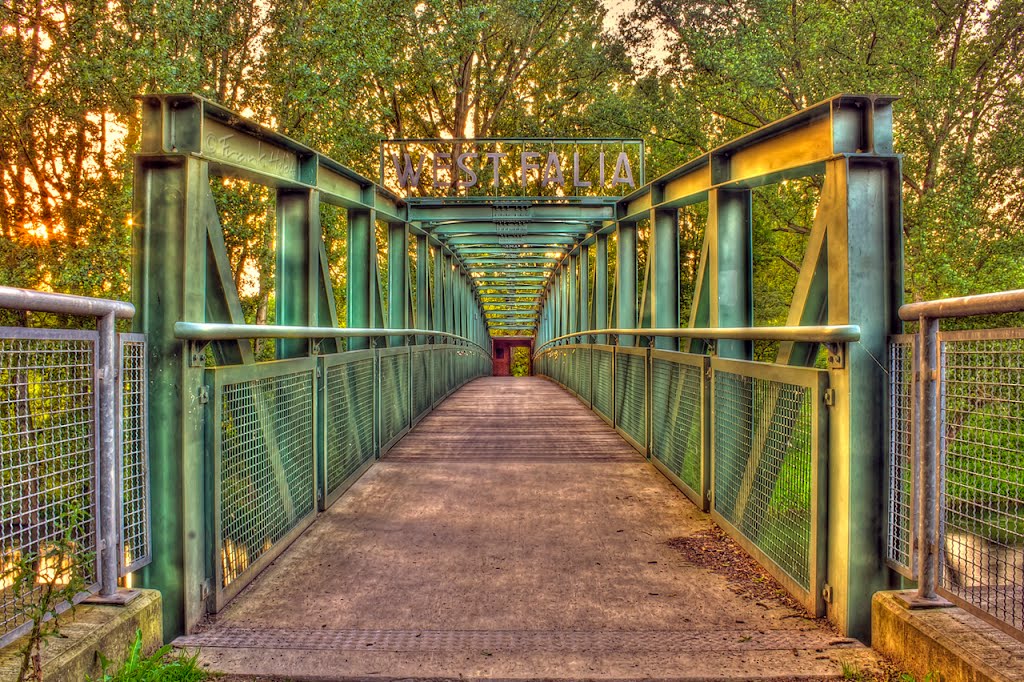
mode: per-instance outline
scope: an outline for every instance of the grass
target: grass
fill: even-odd
[[[102,676],[94,681],[88,677],[88,682],[201,682],[209,676],[198,665],[197,655],[190,656],[182,655],[175,657],[170,654],[172,647],[168,644],[148,656],[142,654],[142,633],[138,630],[126,661],[114,674],[107,673],[111,663],[101,655]]]

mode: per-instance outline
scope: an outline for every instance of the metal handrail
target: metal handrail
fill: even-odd
[[[912,604],[928,606],[947,603],[937,592],[939,568],[938,564],[941,559],[937,477],[940,465],[939,445],[937,431],[939,416],[938,398],[940,386],[938,333],[940,319],[1024,311],[1024,289],[910,303],[900,307],[899,316],[903,321],[919,321],[918,340],[915,362],[915,381],[920,398],[915,429],[918,439],[920,478],[918,521],[918,590]]]
[[[489,351],[481,345],[466,337],[442,331],[425,329],[351,328],[315,327],[280,325],[263,325],[185,322],[177,322],[174,326],[175,336],[180,339],[194,341],[231,341],[247,339],[311,339],[334,338],[358,338],[400,336],[431,336],[451,339],[475,346],[489,356]]]
[[[97,382],[97,445],[99,465],[99,522],[101,577],[100,596],[111,597],[117,592],[119,535],[118,448],[117,435],[118,411],[118,393],[120,381],[116,319],[131,319],[135,314],[135,307],[130,303],[113,300],[30,290],[0,286],[0,308],[73,315],[96,318],[97,334],[96,354]]]
[[[859,325],[827,325],[825,326],[793,326],[716,328],[644,328],[624,329],[620,328],[587,330],[563,335],[549,340],[538,346],[534,354],[539,354],[543,348],[559,341],[577,337],[598,335],[615,336],[651,336],[715,340],[737,340],[750,341],[761,340],[818,343],[839,343],[860,341],[861,331]]]
[[[135,307],[131,303],[113,300],[73,295],[37,291],[4,286],[0,286],[0,308],[73,315],[102,318],[111,313],[118,319],[131,319],[135,314]]]
[[[899,307],[899,317],[905,321],[916,321],[922,318],[934,319],[1004,313],[1020,312],[1024,311],[1024,289],[1007,291],[910,303]]]

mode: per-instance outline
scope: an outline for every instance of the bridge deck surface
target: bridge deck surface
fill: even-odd
[[[836,634],[787,605],[769,586],[745,590],[728,574],[678,550],[711,529],[711,522],[597,416],[557,386],[542,379],[486,378],[471,382],[441,404],[312,525],[294,545],[199,633],[179,640],[179,645],[202,646],[202,663],[225,673],[285,678],[690,679],[822,678],[842,676],[842,661],[867,670],[876,662],[869,650]],[[703,540],[709,552],[723,549],[711,535]]]

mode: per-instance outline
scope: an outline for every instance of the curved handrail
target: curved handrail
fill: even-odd
[[[859,341],[862,332],[858,325],[828,325],[826,326],[792,326],[719,328],[667,328],[623,329],[619,328],[587,330],[564,335],[549,340],[537,347],[534,356],[540,353],[543,348],[562,340],[585,336],[601,335],[612,336],[652,336],[714,340],[741,340],[748,341],[761,340],[824,343],[838,343]]]
[[[933,319],[991,314],[1019,312],[1024,311],[1024,289],[999,292],[910,303],[899,307],[899,317],[905,321],[914,321],[924,318]]]
[[[82,296],[45,292],[4,286],[0,286],[0,308],[83,316],[88,317],[105,317],[110,314],[121,319],[131,319],[135,314],[135,307],[130,303],[121,301]]]
[[[487,349],[468,338],[454,334],[436,330],[414,329],[348,328],[293,326],[283,325],[262,325],[215,323],[177,322],[174,326],[174,333],[177,338],[194,341],[222,341],[252,339],[268,339],[361,338],[395,336],[430,336],[454,339],[475,346],[489,356]]]

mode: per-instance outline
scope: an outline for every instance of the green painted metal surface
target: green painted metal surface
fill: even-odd
[[[536,357],[536,370],[558,380],[611,422],[701,505],[708,499],[715,448],[732,463],[738,485],[721,493],[731,505],[714,511],[758,557],[780,568],[815,611],[824,608],[845,633],[867,637],[870,593],[891,583],[877,541],[882,529],[885,376],[880,364],[902,292],[898,156],[893,155],[891,97],[839,96],[725,144],[623,197],[469,197],[448,201],[401,197],[307,147],[194,96],[172,95],[143,98],[142,154],[136,159],[134,285],[138,330],[149,334],[153,501],[168,524],[154,529],[154,553],[163,558],[143,572],[142,581],[163,590],[168,636],[188,629],[225,598],[223,578],[246,562],[224,563],[224,550],[237,539],[223,535],[222,488],[210,488],[225,440],[252,434],[241,452],[268,460],[272,477],[287,524],[265,534],[269,550],[252,537],[244,537],[248,576],[305,523],[307,500],[292,492],[291,513],[283,495],[292,481],[276,405],[258,390],[284,362],[309,362],[311,487],[321,509],[447,392],[489,369],[489,358],[469,342],[489,348],[491,332],[528,332],[539,346],[566,333],[591,329],[679,326],[678,208],[706,202],[708,217],[688,326],[747,329],[753,324],[752,188],[810,174],[822,175],[824,185],[787,322],[791,325],[857,325],[864,331],[859,343],[833,343],[827,376],[833,402],[828,410],[812,405],[812,425],[828,444],[811,453],[808,528],[828,523],[827,564],[811,541],[799,557],[762,524],[755,490],[781,491],[791,466],[763,434],[782,433],[787,389],[771,398],[779,378],[733,373],[768,397],[757,403],[753,391],[720,392],[719,424],[733,423],[750,441],[740,448],[712,446],[707,368],[720,360],[752,358],[751,339],[685,339],[681,355],[673,337],[612,332],[559,341]],[[346,325],[396,330],[380,337],[284,336],[275,342],[274,360],[258,362],[249,340],[233,338],[185,341],[175,334],[175,322],[244,323],[209,182],[219,176],[241,178],[273,189],[277,208],[275,317],[277,324],[332,328],[339,323],[319,220],[321,203],[347,209]],[[223,376],[246,388],[255,421],[240,432],[224,417]],[[818,358],[818,343],[783,341],[771,367],[804,370]],[[637,273],[638,221],[651,220],[647,271]],[[459,335],[464,341],[434,345],[430,330]],[[378,255],[377,223],[387,224],[388,253]],[[832,598],[826,605],[811,593],[827,580]],[[409,257],[408,234],[415,234],[415,278]],[[410,336],[396,331],[411,326],[424,331]],[[246,412],[232,402],[230,414]]]

